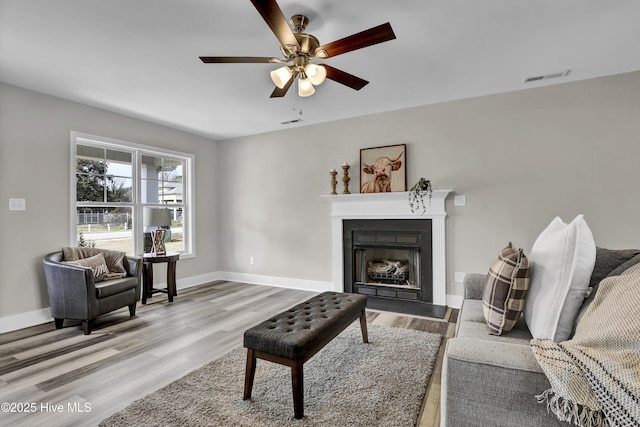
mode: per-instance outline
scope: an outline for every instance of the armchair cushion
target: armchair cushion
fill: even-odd
[[[76,260],[72,261],[64,261],[65,263],[77,265],[89,268],[91,269],[94,275],[94,282],[100,282],[104,280],[106,276],[109,272],[103,253],[97,253],[99,254],[90,257]]]
[[[97,298],[100,299],[104,298],[124,292],[130,289],[136,290],[135,289],[138,283],[138,282],[136,277],[126,277],[117,279],[107,280],[95,285],[96,295]]]
[[[63,257],[64,261],[74,261],[87,258],[102,253],[105,259],[109,272],[107,279],[127,276],[127,272],[124,265],[124,261],[126,254],[125,252],[103,249],[83,247],[65,247],[63,250]]]

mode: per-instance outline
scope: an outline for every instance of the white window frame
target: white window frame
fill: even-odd
[[[184,163],[183,180],[183,220],[183,248],[181,252],[181,258],[188,258],[195,257],[195,225],[194,170],[195,158],[193,154],[171,150],[79,132],[71,131],[70,136],[70,216],[70,229],[69,242],[70,246],[77,246],[77,214],[76,171],[77,144],[132,153],[132,202],[123,205],[131,207],[133,212],[133,235],[134,255],[142,254],[144,250],[143,227],[143,213],[144,206],[152,206],[152,203],[142,203],[141,198],[141,161],[143,155],[178,159]],[[107,202],[103,203],[98,202],[96,206],[112,206],[113,204]]]

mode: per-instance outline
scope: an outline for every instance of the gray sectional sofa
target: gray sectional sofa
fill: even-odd
[[[555,415],[548,412],[545,404],[538,403],[535,397],[551,386],[528,344],[532,337],[522,316],[512,331],[500,336],[490,335],[482,309],[482,297],[486,274],[467,274],[464,280],[464,300],[459,315],[455,337],[447,341],[442,371],[441,386],[441,426],[495,426],[569,426],[570,424],[558,421]],[[582,313],[593,299],[600,281],[606,277],[619,274],[640,261],[639,250],[612,250],[597,248],[596,261],[589,286],[594,289],[581,308]],[[582,316],[579,312],[577,322]]]

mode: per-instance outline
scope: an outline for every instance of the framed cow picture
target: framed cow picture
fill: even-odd
[[[403,191],[407,191],[406,180],[406,144],[394,145],[360,149],[360,193],[398,192]]]

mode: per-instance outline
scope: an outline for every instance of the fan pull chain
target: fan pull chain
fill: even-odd
[[[299,94],[299,79],[295,79],[296,89],[296,94],[297,98],[294,98],[293,112],[294,111],[298,111],[299,116],[302,116],[303,112],[302,107],[302,98]]]

